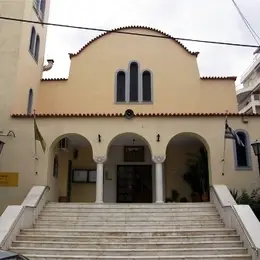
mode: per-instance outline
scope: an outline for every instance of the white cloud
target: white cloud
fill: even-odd
[[[136,0],[129,1],[124,0],[51,0],[50,22],[57,23],[109,29],[129,25],[144,25],[156,28],[166,32],[176,37],[200,39],[216,41],[225,41],[250,44],[256,44],[231,1],[223,0]],[[254,49],[237,47],[220,46],[200,43],[183,42],[185,46],[194,51],[198,51],[201,53],[198,60],[200,69],[202,75],[240,75],[246,68],[252,60]],[[79,49],[88,41],[100,33],[95,31],[89,31],[56,27],[49,27],[46,54],[46,58],[54,58],[56,62],[53,70],[44,74],[45,77],[67,77],[69,70],[69,58],[67,53],[71,52],[75,52]],[[260,8],[260,0],[237,0],[237,4],[239,5],[256,32],[260,35],[260,27],[258,11]]]

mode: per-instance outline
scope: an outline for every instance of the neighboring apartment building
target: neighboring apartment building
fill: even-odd
[[[5,118],[5,131],[12,130],[17,137],[0,137],[5,143],[0,159],[0,171],[10,176],[14,171],[19,173],[18,187],[1,187],[0,198],[6,195],[0,206],[2,210],[7,204],[20,203],[29,190],[34,185],[48,185],[50,189],[50,199],[54,201],[89,202],[162,202],[171,195],[173,190],[190,200],[192,191],[182,176],[188,171],[187,164],[191,155],[198,156],[202,148],[206,153],[206,166],[208,173],[208,184],[226,184],[231,188],[242,188],[251,189],[260,182],[256,158],[249,144],[259,137],[259,118],[255,116],[244,117],[238,113],[234,77],[201,77],[198,69],[197,58],[199,53],[190,51],[169,35],[155,29],[138,26],[132,26],[116,29],[112,32],[102,34],[88,43],[76,53],[70,54],[71,62],[69,79],[41,79],[43,68],[43,58],[45,43],[46,28],[40,25],[34,26],[41,43],[37,63],[30,53],[30,35],[35,35],[31,25],[14,24],[18,36],[14,46],[17,53],[14,57],[9,53],[6,62],[14,62],[8,65],[10,77],[4,79],[1,95],[5,100],[4,112]],[[32,108],[36,108],[38,125],[46,144],[46,150],[44,154],[37,143],[38,160],[35,160],[34,134]],[[237,133],[244,143],[243,147],[236,145],[235,141],[228,140],[224,143],[226,111],[229,111],[228,122]],[[27,16],[36,15],[31,1],[25,1]],[[115,32],[150,34],[156,37],[135,36]],[[5,32],[8,40],[13,44],[11,31],[8,27]],[[225,165],[223,173],[223,152],[225,148]],[[49,6],[46,1],[45,16]],[[35,92],[32,99],[30,88]]]
[[[244,73],[241,78],[241,83],[244,87],[237,91],[237,95],[238,107],[240,113],[252,114],[253,113],[260,113],[260,55],[259,51],[255,54],[254,59],[252,63],[249,67]]]

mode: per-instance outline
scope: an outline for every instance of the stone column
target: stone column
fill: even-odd
[[[97,164],[97,168],[96,185],[96,203],[103,203],[103,166],[106,159],[104,156],[96,156],[98,157],[94,157],[94,160]]]
[[[156,183],[156,203],[162,203],[164,202],[163,197],[163,163],[165,160],[165,156],[153,156],[153,160],[156,165],[155,179]]]

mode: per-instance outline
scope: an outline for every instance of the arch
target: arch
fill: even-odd
[[[90,141],[83,135],[79,133],[64,133],[62,134],[57,137],[51,142],[50,149],[52,149],[57,145],[60,140],[62,140],[62,139],[67,137],[68,138],[75,136],[77,136],[81,138],[81,140],[85,140],[90,145],[92,150],[93,150],[93,147]]]
[[[36,31],[34,25],[31,30],[30,42],[29,49],[30,53],[33,55],[34,55],[35,47],[36,35]]]
[[[235,170],[252,170],[252,166],[251,149],[250,139],[249,135],[247,131],[242,129],[239,129],[235,130],[235,132],[238,136],[244,145],[245,146],[239,146],[235,140],[233,140],[233,148],[234,160]]]
[[[39,35],[37,35],[35,45],[35,55],[34,56],[36,61],[38,61],[39,57],[40,45],[40,39]]]
[[[210,152],[210,148],[206,140],[199,134],[191,132],[183,132],[177,134],[170,139],[166,147],[165,176],[166,195],[168,200],[171,199],[172,193],[178,193],[179,195],[178,201],[182,201],[181,197],[195,202],[204,201],[209,201],[209,186],[211,182]],[[175,174],[171,173],[175,170]]]
[[[146,69],[142,73],[142,85],[141,89],[142,95],[142,101],[145,102],[152,102],[153,99],[152,94],[152,73],[151,71]]]
[[[126,87],[126,72],[124,70],[120,70],[116,72],[115,89],[115,102],[125,102],[126,100],[126,92],[127,94]]]
[[[126,132],[115,135],[110,141],[107,147],[106,154],[107,160],[105,166],[104,196],[106,202],[129,203],[152,203],[155,199],[155,166],[152,160],[152,153],[150,145],[146,138],[136,133],[129,132]],[[110,177],[107,177],[106,171]]]
[[[104,37],[118,31],[127,30],[138,29],[142,29],[148,30],[152,32],[158,33],[165,37],[167,37],[171,40],[176,43],[183,49],[188,53],[193,56],[197,57],[199,54],[199,52],[194,52],[190,51],[179,41],[170,35],[160,30],[153,28],[145,26],[134,25],[130,26],[126,26],[113,29],[101,34],[88,42],[78,51],[75,53],[70,53],[70,58],[74,57],[78,55],[83,51],[89,46],[95,42],[103,37]]]
[[[138,139],[149,148],[150,153],[152,154],[152,149],[150,144],[146,138],[139,134],[132,132],[126,132],[118,134],[111,139],[107,146],[106,152],[106,156],[108,156],[108,153],[110,148],[113,144],[117,140],[123,137],[127,138],[128,140],[128,142],[131,138],[134,139]],[[134,145],[133,143],[132,145]]]
[[[67,202],[95,202],[95,186],[89,183],[89,177],[87,176],[86,182],[79,185],[73,181],[73,169],[87,169],[88,172],[96,168],[96,164],[93,159],[93,151],[91,142],[87,138],[81,134],[77,133],[68,133],[60,135],[53,140],[49,148],[48,161],[48,170],[47,181],[48,185],[51,189],[51,196],[50,200],[53,201],[64,200],[65,198]],[[68,138],[69,142],[67,143],[66,147],[59,147],[57,143],[64,138]],[[80,195],[83,194],[81,199]]]
[[[32,113],[33,99],[33,90],[30,88],[28,96],[27,112],[28,116],[29,115]]]
[[[139,90],[140,86],[139,81],[140,83],[139,72],[139,64],[136,62],[134,61],[130,63],[129,70],[129,102],[138,102],[139,100],[140,94],[139,96],[140,91]]]
[[[183,132],[179,133],[175,135],[171,138],[170,139],[166,147],[167,150],[167,148],[172,141],[176,138],[183,136],[188,136],[188,137],[197,139],[204,145],[206,149],[208,154],[210,153],[210,149],[208,144],[206,140],[200,135],[196,133],[192,132]]]

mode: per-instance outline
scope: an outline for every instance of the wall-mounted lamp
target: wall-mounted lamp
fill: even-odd
[[[102,135],[98,134],[98,141],[100,144],[101,140],[101,136]]]
[[[157,134],[156,138],[157,136],[157,140],[155,141],[160,142],[160,134]]]
[[[258,164],[259,174],[260,176],[260,141],[258,140],[256,140],[256,141],[251,144],[251,145],[253,149],[254,153],[256,156],[258,160]]]
[[[0,155],[2,151],[5,144],[4,142],[0,141]]]
[[[2,132],[0,132],[0,136],[10,136],[15,138],[16,137],[14,132],[11,130],[6,134],[5,134]]]

